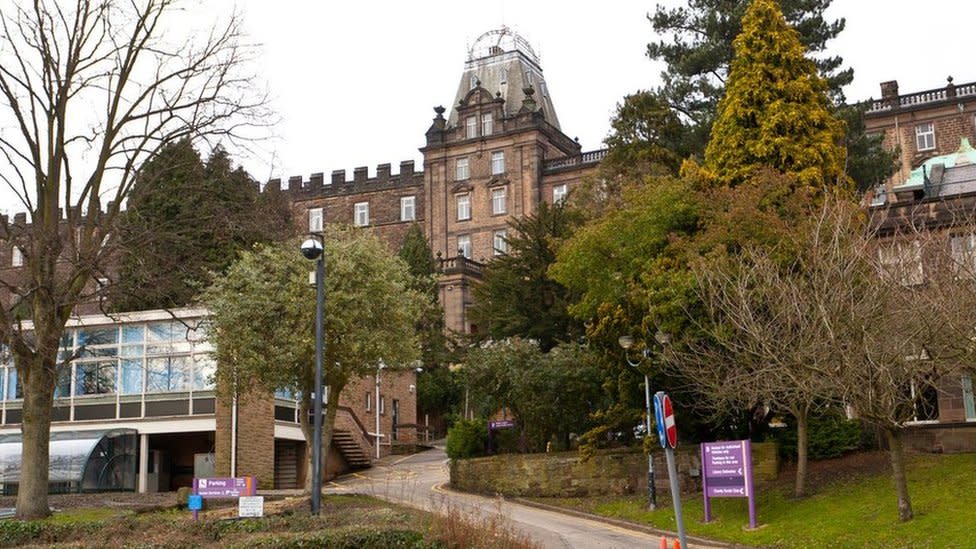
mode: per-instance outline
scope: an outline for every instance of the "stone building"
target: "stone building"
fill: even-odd
[[[356,168],[350,181],[344,170],[334,171],[327,182],[323,173],[288,178],[286,186],[276,178],[267,184],[292,196],[296,217],[307,221],[307,231],[318,232],[324,223],[337,222],[370,227],[386,238],[394,250],[411,223],[420,223],[440,264],[439,291],[447,329],[466,334],[478,330],[469,320],[465,310],[471,305],[471,285],[481,278],[482,265],[496,255],[505,253],[509,220],[533,213],[541,202],[560,202],[585,175],[593,172],[606,151],[582,152],[579,144],[562,132],[538,56],[522,37],[505,27],[485,33],[470,48],[452,108],[436,107],[433,120],[425,135],[423,170],[418,172],[412,161],[401,162],[399,174],[392,174],[390,164],[380,164],[371,178],[366,167]]]
[[[448,329],[464,333],[477,331],[465,312],[471,303],[470,289],[481,277],[483,263],[505,252],[509,220],[534,212],[540,203],[562,201],[583,176],[594,171],[605,151],[582,152],[578,143],[562,132],[539,59],[526,40],[505,27],[482,35],[468,53],[452,109],[437,107],[431,125],[426,130],[422,170],[406,160],[394,174],[389,164],[380,164],[371,176],[366,167],[356,168],[350,179],[343,170],[267,182],[266,188],[287,195],[300,223],[295,232],[320,232],[327,223],[348,223],[377,232],[395,252],[411,223],[420,223],[439,261],[439,289]],[[294,488],[304,484],[306,441],[299,427],[297,402],[289,393],[217,393],[209,376],[219,366],[210,359],[203,310],[143,311],[109,317],[98,313],[98,307],[79,307],[67,330],[65,354],[80,353],[60,370],[52,427],[52,439],[83,431],[93,433],[86,440],[108,440],[109,434],[122,433],[132,442],[114,445],[122,452],[112,461],[124,488],[146,491],[168,490],[189,485],[194,476],[254,475],[262,488]],[[416,371],[377,370],[377,374],[351,382],[341,395],[333,448],[328,457],[327,475],[369,465],[376,456],[390,453],[396,445],[417,442]],[[9,353],[0,353],[0,443],[18,444],[23,396]],[[0,248],[0,274],[8,281],[24,264],[13,238]],[[13,490],[16,456],[0,481],[0,490]],[[70,486],[97,489],[107,486],[85,478]],[[17,214],[13,224],[28,230],[25,214]]]
[[[868,202],[882,243],[879,251],[881,264],[897,264],[906,286],[924,283],[928,269],[972,265],[976,256],[976,237],[974,231],[976,208],[976,151],[970,144],[976,140],[976,82],[956,86],[950,77],[945,88],[899,95],[897,81],[882,83],[882,99],[869,104],[866,119],[868,132],[883,132],[885,145],[899,151],[899,169],[885,185],[868,194]],[[937,390],[922,396],[914,414],[907,437],[907,444],[923,450],[946,451],[976,451],[976,402],[974,402],[972,372],[959,378],[943,379]],[[923,253],[921,244],[911,241],[911,232],[918,229],[926,229],[943,236],[952,265],[937,265]]]

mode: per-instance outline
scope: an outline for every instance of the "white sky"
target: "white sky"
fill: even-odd
[[[396,172],[400,160],[415,159],[420,170],[420,152],[436,104],[451,107],[469,45],[484,31],[506,24],[524,35],[538,52],[564,133],[579,138],[584,150],[601,148],[615,104],[627,93],[658,85],[661,67],[644,56],[646,44],[654,37],[646,16],[657,2],[618,1],[604,2],[521,0],[491,0],[474,3],[445,0],[348,2],[237,0],[251,36],[264,45],[264,68],[281,121],[276,142],[266,144],[271,154],[244,163],[258,180],[322,172],[345,169],[349,178],[355,166],[368,166],[371,177],[377,164],[390,162]],[[834,0],[829,15],[847,18],[847,28],[830,48],[855,69],[855,82],[845,91],[850,101],[880,96],[879,82],[897,78],[902,93],[940,87],[951,73],[957,83],[976,81],[976,71],[966,45],[976,14],[976,4],[967,0]],[[680,0],[666,0],[668,5],[685,4]]]
[[[578,137],[584,150],[601,148],[615,104],[627,93],[658,85],[661,67],[644,56],[646,45],[654,36],[646,15],[658,3],[627,0],[603,2],[524,0],[483,0],[477,3],[446,0],[361,0],[350,2],[319,0],[192,0],[188,7],[205,19],[236,6],[243,13],[248,34],[263,47],[257,72],[263,75],[281,121],[275,129],[275,138],[261,144],[262,151],[241,161],[257,180],[291,176],[345,169],[349,178],[355,166],[368,166],[371,177],[378,163],[391,163],[395,173],[401,160],[415,159],[422,168],[420,152],[436,104],[450,108],[469,46],[482,32],[506,24],[525,36],[538,52],[563,131],[571,137]],[[902,93],[941,87],[950,73],[958,84],[976,80],[976,71],[967,45],[976,13],[976,4],[967,0],[834,0],[829,15],[847,18],[847,28],[831,45],[855,71],[855,81],[846,91],[850,101],[880,96],[879,82],[897,78]],[[1,192],[0,209],[19,210]],[[665,0],[668,5],[684,4],[683,0]]]

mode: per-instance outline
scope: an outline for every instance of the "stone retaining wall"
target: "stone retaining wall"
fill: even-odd
[[[508,454],[462,460],[452,460],[450,474],[452,487],[465,491],[512,496],[555,497],[580,497],[602,495],[622,495],[646,492],[647,457],[638,450],[610,450],[597,452],[590,460],[582,461],[577,451],[543,454]],[[701,490],[699,452],[697,444],[676,449],[676,463],[683,493]],[[778,467],[775,445],[771,443],[753,444],[753,463],[757,482],[775,477]],[[670,491],[664,452],[657,449],[654,453],[656,485],[659,492]]]

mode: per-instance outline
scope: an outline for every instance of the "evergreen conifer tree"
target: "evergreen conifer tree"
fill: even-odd
[[[743,18],[742,31],[734,42],[735,55],[732,62],[725,95],[720,103],[705,156],[706,165],[723,182],[734,186],[750,178],[758,167],[767,166],[793,176],[800,185],[819,190],[847,180],[844,171],[843,124],[831,114],[827,83],[818,73],[815,63],[807,58],[798,33],[787,24],[775,0],[753,0]]]

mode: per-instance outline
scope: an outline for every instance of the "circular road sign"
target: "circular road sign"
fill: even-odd
[[[675,448],[677,441],[677,434],[675,421],[672,404],[668,395],[662,392],[657,392],[654,397],[655,403],[655,412],[659,440],[663,449],[668,447]]]

